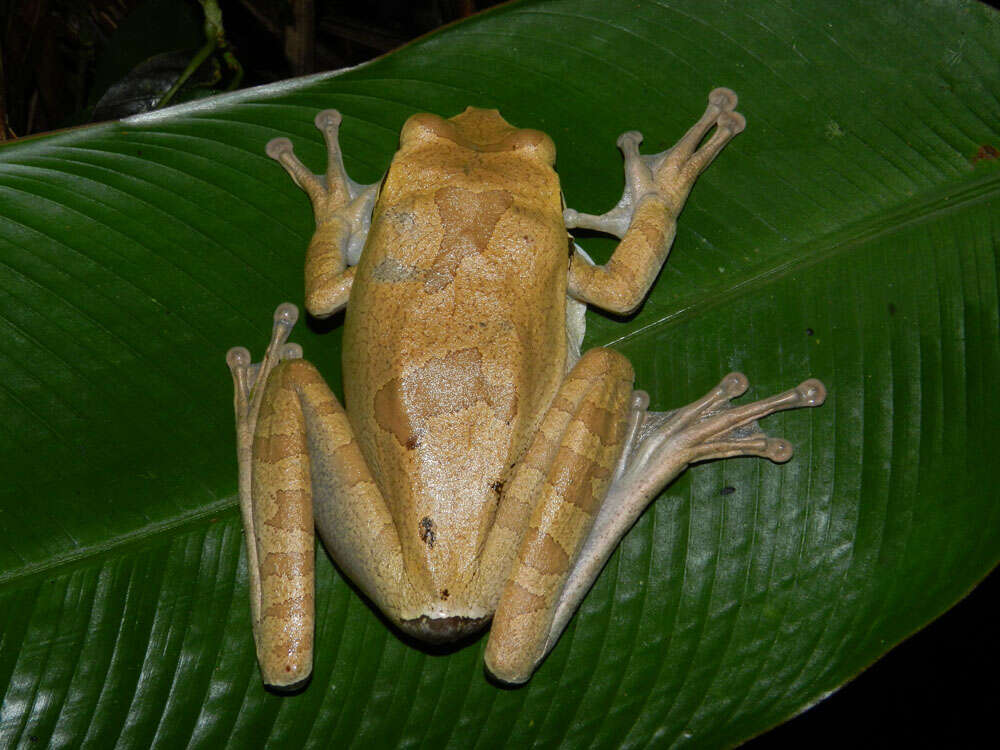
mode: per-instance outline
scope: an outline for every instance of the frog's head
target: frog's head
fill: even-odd
[[[483,109],[470,106],[463,112],[447,120],[432,114],[418,114],[410,117],[402,128],[400,150],[432,142],[440,143],[446,141],[465,149],[480,152],[519,152],[524,156],[531,156],[553,166],[555,160],[555,146],[550,137],[540,130],[518,128],[508,123],[496,109]]]

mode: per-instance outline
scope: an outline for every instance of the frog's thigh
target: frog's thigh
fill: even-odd
[[[485,657],[488,670],[500,679],[513,684],[527,680],[544,651],[554,613],[564,584],[607,491],[625,441],[629,419],[633,377],[632,367],[625,357],[611,350],[595,349],[587,352],[567,376],[532,444],[515,475],[510,492],[517,493],[529,486],[531,511],[525,533],[495,613]]]
[[[264,681],[269,685],[286,687],[303,681],[311,671],[314,612],[313,595],[313,515],[328,551],[345,573],[390,616],[406,595],[400,545],[390,515],[364,461],[343,409],[312,363],[299,359],[281,362],[268,379],[254,436],[252,488],[254,526],[260,570],[260,615],[255,627],[258,655]],[[380,556],[370,555],[372,549],[380,550]]]

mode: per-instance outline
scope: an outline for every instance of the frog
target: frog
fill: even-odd
[[[587,305],[617,316],[630,316],[641,306],[671,249],[679,215],[696,179],[747,124],[730,89],[711,90],[704,113],[672,148],[652,155],[639,153],[643,134],[628,130],[616,142],[624,157],[625,186],[619,203],[602,215],[567,208],[555,168],[555,143],[542,131],[511,126],[496,109],[468,108],[451,118],[415,113],[402,126],[398,149],[381,181],[361,185],[347,176],[339,143],[340,112],[326,109],[314,118],[329,153],[325,174],[315,175],[298,159],[288,138],[273,138],[265,148],[312,201],[316,227],[305,254],[305,308],[317,319],[344,311],[342,357],[344,405],[289,336],[298,316],[298,306],[284,302],[275,310],[270,341],[260,363],[242,346],[226,353],[234,383],[240,506],[245,534],[252,628],[263,683],[274,691],[295,691],[307,684],[313,666],[315,527],[334,563],[405,639],[431,644],[465,643],[489,627],[484,657],[486,671],[502,685],[526,683],[554,646],[618,543],[651,501],[691,463],[755,455],[781,464],[793,456],[790,442],[764,434],[757,421],[777,411],[822,405],[826,387],[816,378],[754,403],[732,404],[750,385],[743,373],[729,373],[707,394],[680,409],[652,412],[627,357],[609,347],[581,350]],[[595,263],[573,239],[574,228],[617,236],[619,242],[605,265]]]

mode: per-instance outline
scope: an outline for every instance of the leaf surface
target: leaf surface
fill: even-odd
[[[478,746],[735,745],[815,703],[962,597],[1000,558],[1000,512],[994,496],[999,417],[993,384],[1000,361],[997,246],[1000,233],[1000,103],[998,14],[974,3],[670,2],[539,2],[508,5],[436,33],[364,67],[232,94],[146,116],[16,143],[0,149],[0,404],[4,484],[0,494],[0,745],[109,746]],[[254,662],[233,450],[230,379],[222,355],[235,343],[261,352],[277,302],[301,299],[301,258],[313,225],[306,199],[262,152],[269,137],[289,135],[304,160],[318,169],[326,157],[311,118],[332,105],[346,115],[341,137],[349,173],[359,182],[377,181],[391,157],[401,123],[415,111],[455,114],[469,104],[499,108],[509,121],[553,136],[567,202],[581,211],[600,212],[615,204],[623,179],[614,140],[622,130],[640,127],[649,153],[668,147],[702,111],[708,90],[723,84],[737,90],[749,125],[699,181],[684,212],[672,256],[640,313],[624,322],[590,312],[587,345],[612,345],[628,355],[655,408],[672,408],[698,397],[730,369],[747,371],[758,397],[816,375],[830,388],[824,408],[775,416],[764,427],[793,441],[798,455],[784,467],[749,459],[697,466],[667,489],[624,540],[562,640],[526,688],[501,691],[484,679],[483,643],[443,656],[404,645],[323,559],[318,566],[316,670],[309,689],[288,699],[264,692]],[[300,324],[294,337],[339,391],[339,327]],[[583,244],[601,262],[612,243],[592,238]]]

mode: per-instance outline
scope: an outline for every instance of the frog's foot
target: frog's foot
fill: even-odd
[[[324,175],[314,175],[295,155],[291,141],[284,137],[274,138],[267,143],[265,149],[268,156],[279,162],[296,184],[308,194],[319,217],[321,212],[329,213],[347,204],[353,196],[360,192],[361,187],[349,179],[343,165],[342,154],[339,144],[339,129],[342,118],[337,110],[322,110],[314,119],[315,126],[321,131],[327,147],[328,157],[327,169]]]
[[[328,162],[325,175],[314,175],[295,155],[291,141],[283,137],[273,139],[266,144],[266,154],[280,163],[297,185],[306,192],[312,202],[317,229],[310,244],[309,263],[323,260],[323,272],[336,273],[343,270],[345,264],[356,265],[364,245],[379,184],[363,185],[350,179],[345,170],[339,142],[339,127],[342,119],[339,111],[330,109],[319,112],[314,121],[324,138],[328,154]]]
[[[626,184],[621,200],[612,210],[602,215],[583,214],[571,209],[564,210],[564,222],[568,228],[578,227],[605,232],[623,238],[631,225],[638,206],[646,198],[657,196],[666,206],[669,214],[674,217],[678,215],[696,179],[731,139],[745,128],[746,122],[742,115],[734,111],[738,100],[734,92],[725,88],[717,88],[710,93],[708,106],[704,114],[672,148],[654,155],[641,155],[638,150],[644,136],[638,131],[628,131],[619,137],[617,144],[624,156]],[[714,133],[702,144],[703,139],[714,126]]]
[[[275,309],[271,338],[263,358],[260,362],[252,363],[250,352],[243,346],[232,347],[225,356],[234,380],[234,407],[237,425],[238,451],[241,461],[245,450],[248,458],[264,388],[271,373],[281,360],[302,358],[302,349],[298,344],[285,343],[298,318],[298,309],[293,303],[283,303]]]
[[[756,421],[777,411],[822,405],[827,392],[821,381],[809,379],[789,391],[749,404],[734,406],[729,401],[745,393],[749,384],[742,373],[730,373],[711,391],[700,399],[680,409],[667,413],[647,412],[648,396],[640,391],[633,392],[626,443],[611,485],[585,542],[562,590],[543,653],[552,647],[620,540],[655,496],[689,464],[700,461],[737,456],[762,456],[777,462],[787,461],[792,455],[792,445],[785,440],[768,437],[759,428]]]
[[[628,493],[652,496],[689,464],[701,461],[738,456],[760,456],[781,464],[790,459],[793,453],[792,445],[784,439],[769,437],[760,429],[757,420],[776,412],[795,408],[820,406],[825,400],[827,390],[819,380],[809,379],[794,388],[774,396],[744,405],[734,405],[729,401],[744,394],[748,387],[747,377],[740,373],[730,373],[711,391],[699,400],[672,412],[646,414],[623,458],[622,471],[615,484],[630,485]]]

